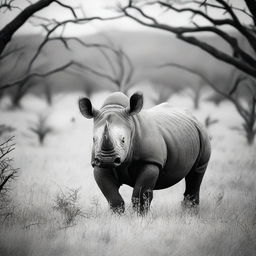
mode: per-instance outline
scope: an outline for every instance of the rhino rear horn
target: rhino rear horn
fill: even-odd
[[[94,118],[98,113],[98,111],[93,107],[91,102],[90,99],[86,98],[81,98],[78,103],[79,105],[80,113],[81,111],[82,115],[89,119]]]
[[[140,112],[143,106],[143,94],[139,92],[134,93],[130,98],[130,101],[128,107],[126,109],[127,113],[131,115],[132,115],[136,114]]]

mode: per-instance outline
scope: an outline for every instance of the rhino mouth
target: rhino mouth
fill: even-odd
[[[96,155],[92,163],[93,166],[96,166],[106,168],[116,167],[121,165],[121,159],[119,155],[115,153],[107,153],[101,152],[100,154]]]

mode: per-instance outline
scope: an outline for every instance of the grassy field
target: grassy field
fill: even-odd
[[[70,94],[56,97],[54,105],[49,109],[42,100],[28,95],[23,102],[23,109],[11,110],[7,109],[8,102],[4,101],[0,109],[1,122],[15,127],[16,150],[13,154],[15,167],[19,167],[20,171],[12,190],[13,206],[13,214],[7,218],[0,228],[0,255],[5,256],[90,255],[133,256],[164,255],[194,255],[198,256],[215,255],[256,255],[256,146],[247,147],[244,136],[229,128],[235,125],[240,125],[241,121],[235,110],[229,103],[225,102],[218,107],[206,102],[202,102],[200,110],[194,112],[195,116],[203,122],[208,115],[220,121],[209,127],[209,133],[212,139],[212,157],[201,188],[201,204],[198,216],[182,211],[180,203],[183,198],[184,186],[183,181],[169,189],[155,192],[150,213],[145,217],[136,216],[130,209],[130,200],[132,189],[126,186],[120,188],[126,203],[126,213],[121,216],[112,215],[108,209],[107,203],[94,181],[90,160],[92,129],[92,121],[84,119],[78,112],[77,104],[78,94]],[[58,195],[63,198],[71,189],[79,189],[78,198],[74,200],[74,210],[79,209],[78,216],[71,221],[67,221],[67,215],[56,208]],[[44,145],[40,146],[35,135],[29,129],[36,121],[39,113],[48,117],[46,123],[54,130],[46,137]],[[189,98],[171,97],[172,105],[191,108],[192,104]],[[105,96],[103,94],[94,97],[93,101],[98,107]]]

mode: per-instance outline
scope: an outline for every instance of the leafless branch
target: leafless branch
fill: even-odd
[[[124,15],[120,15],[111,17],[102,17],[98,16],[90,17],[86,17],[81,7],[74,7],[68,4],[63,3],[61,0],[37,0],[35,3],[29,2],[29,5],[22,10],[20,12],[14,19],[3,27],[0,31],[0,60],[15,53],[20,49],[15,49],[11,51],[7,51],[4,53],[5,48],[11,40],[13,36],[19,28],[31,18],[33,18],[30,22],[36,26],[41,26],[45,33],[44,39],[36,49],[35,53],[32,57],[28,64],[28,67],[23,77],[13,82],[7,83],[2,81],[1,89],[3,90],[18,85],[22,87],[27,84],[28,81],[35,77],[44,77],[49,76],[55,73],[63,71],[71,66],[82,67],[76,63],[71,61],[61,66],[44,73],[42,73],[35,71],[33,64],[42,52],[45,45],[52,41],[60,41],[68,51],[69,49],[69,40],[74,40],[87,47],[97,47],[96,43],[91,46],[83,42],[79,38],[71,37],[65,37],[64,35],[65,29],[68,24],[77,24],[81,25],[96,20],[111,20],[119,18]],[[72,17],[63,21],[59,21],[40,16],[37,13],[41,10],[47,7],[54,2],[61,7],[70,11]],[[86,65],[83,66],[90,72],[101,76],[111,80],[111,77]],[[6,5],[10,8],[13,4],[13,0],[5,0],[0,3]],[[98,48],[104,56],[105,54],[105,60],[109,59],[102,45]],[[82,17],[78,16],[78,9],[81,10]],[[35,19],[41,22],[38,23],[34,23]],[[111,81],[117,83],[116,79]],[[1,7],[5,8],[7,7],[3,6]],[[110,59],[108,61],[110,64]]]
[[[36,77],[46,77],[54,74],[59,72],[63,72],[66,69],[73,65],[79,65],[79,64],[73,61],[71,61],[61,66],[44,73],[36,72],[28,73],[30,74],[26,75],[22,78],[11,83],[9,83],[5,84],[0,87],[0,90],[6,89],[12,87],[16,85],[22,84],[30,80],[31,78]]]
[[[184,2],[180,1],[182,5],[187,4],[198,4],[198,8],[193,8],[189,6],[178,8],[169,1],[153,1],[147,2],[144,6],[149,4],[152,5],[157,5],[178,13],[187,12],[191,12],[195,16],[199,16],[210,22],[210,25],[204,26],[198,25],[192,21],[193,26],[172,26],[168,24],[159,22],[156,18],[151,15],[148,15],[143,9],[143,5],[137,5],[136,2],[131,1],[125,6],[119,7],[119,11],[128,17],[143,25],[148,27],[166,31],[174,34],[181,40],[200,48],[220,60],[229,64],[230,64],[251,76],[255,78],[256,76],[256,57],[244,50],[243,46],[239,45],[238,40],[228,32],[221,29],[220,27],[224,25],[229,25],[236,29],[241,35],[247,39],[247,41],[254,51],[256,52],[256,32],[247,25],[242,24],[234,10],[232,5],[228,2],[223,0],[215,0],[217,4],[212,4],[212,2],[204,1],[188,1]],[[213,33],[228,43],[229,46],[233,54],[229,54],[221,49],[215,47],[208,43],[203,41],[197,37],[197,33],[208,32]],[[226,16],[222,19],[217,19],[209,15],[208,8],[217,8],[226,12]],[[131,13],[131,10],[137,12],[137,15]],[[255,17],[250,8],[249,9],[252,16]],[[246,3],[252,1],[245,1]]]
[[[13,20],[3,27],[0,31],[0,55],[1,55],[6,46],[10,41],[12,37],[16,32],[28,19],[34,15],[39,11],[45,8],[54,2],[67,9],[70,10],[74,18],[75,19],[70,19],[60,22],[55,21],[55,27],[50,30],[48,36],[47,34],[47,38],[49,37],[51,33],[55,31],[56,29],[69,23],[80,24],[94,20],[107,20],[119,18],[121,16],[115,17],[109,17],[105,18],[99,17],[77,18],[77,16],[75,12],[75,8],[69,5],[63,3],[57,0],[40,0],[36,2],[31,4],[21,11]]]
[[[77,67],[81,68],[79,69],[83,71],[85,70],[97,76],[102,77],[106,79],[115,84],[119,82],[118,81],[110,75],[106,73],[104,73],[94,68],[87,65],[81,64],[80,63]]]
[[[8,10],[8,11],[12,11],[14,9],[19,9],[19,7],[14,5],[13,6],[13,2],[16,0],[1,0],[0,3],[0,12],[2,9],[4,13],[5,12]]]
[[[198,0],[192,0],[190,1],[184,1],[186,2],[179,1],[179,4],[182,5],[192,4],[196,4],[200,7],[204,7],[204,9],[208,10],[208,7],[222,10],[224,9],[223,5],[215,4],[213,2]],[[235,11],[236,11],[240,12],[244,14],[253,20],[254,18],[254,17],[249,10],[250,8],[240,8],[236,6],[232,5],[232,9]],[[250,5],[246,4],[247,6],[248,7]],[[246,0],[245,1],[246,3]]]
[[[132,62],[130,58],[125,51],[121,48],[116,46],[108,39],[108,44],[90,43],[86,43],[76,38],[67,38],[66,36],[65,41],[71,40],[75,40],[79,42],[83,46],[97,49],[102,56],[110,70],[105,68],[102,70],[99,68],[79,63],[79,64],[75,66],[73,70],[81,74],[85,70],[95,75],[103,78],[107,80],[111,83],[115,85],[118,90],[125,92],[129,87],[131,83],[134,73],[134,67]]]
[[[29,63],[28,67],[28,71],[31,70],[33,64],[41,52],[43,48],[46,44],[52,40],[60,40],[65,46],[67,49],[67,44],[65,38],[66,37],[61,36],[57,37],[53,37],[53,39],[51,39],[51,35],[59,28],[71,23],[74,24],[84,24],[95,20],[99,20],[104,21],[117,19],[123,16],[117,15],[119,16],[107,17],[105,18],[96,16],[94,17],[83,18],[71,19],[65,20],[60,22],[54,21],[55,22],[54,26],[50,29],[49,30],[47,26],[47,32],[43,40],[37,49],[37,50]],[[76,40],[79,41],[79,39]]]
[[[2,61],[8,57],[12,55],[17,53],[18,52],[19,52],[25,48],[24,46],[20,47],[12,47],[12,49],[8,50],[1,55],[0,57],[0,61]]]
[[[180,9],[176,8],[172,5],[162,1],[158,1],[159,4],[179,13],[186,12],[190,12],[195,16],[199,15],[207,20],[212,23],[215,27],[215,31],[217,26],[229,25],[237,30],[243,35],[247,38],[253,49],[256,51],[255,41],[256,39],[255,34],[250,32],[250,30],[248,30],[246,26],[242,25],[240,21],[237,16],[233,10],[233,7],[232,7],[224,1],[220,0],[215,0],[220,3],[221,3],[223,9],[227,12],[228,12],[231,17],[231,18],[220,19],[216,19],[209,16],[209,14],[197,9],[189,8],[190,7]],[[237,42],[234,42],[235,38],[230,36],[226,33],[222,31],[219,35],[220,36],[226,41],[231,44],[231,48],[234,43],[236,44],[236,51],[239,51],[241,48],[238,47]],[[201,4],[201,6],[205,6],[206,2]],[[222,33],[226,34],[223,37]],[[220,31],[220,28],[216,30]],[[209,32],[214,32],[210,30],[209,30]]]

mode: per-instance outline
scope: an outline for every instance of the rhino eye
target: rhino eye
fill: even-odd
[[[93,136],[93,142],[97,141],[96,140],[95,136],[94,138]]]
[[[121,142],[124,143],[125,143],[125,137],[122,137]]]

